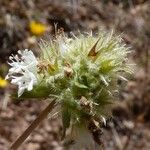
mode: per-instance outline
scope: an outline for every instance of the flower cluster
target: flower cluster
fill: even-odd
[[[29,91],[31,91],[33,88],[33,84],[34,86],[37,82],[37,66],[38,62],[32,51],[26,49],[23,51],[18,50],[18,55],[13,56],[13,55],[9,57],[10,62],[7,63],[12,67],[9,70],[8,75],[7,73],[6,79],[11,79],[11,83],[17,85],[18,85],[18,97],[20,97],[26,89]]]
[[[12,83],[18,85],[18,96],[25,98],[54,98],[58,102],[57,104],[61,106],[61,110],[62,111],[58,110],[62,117],[63,127],[64,131],[62,136],[65,137],[66,130],[71,126],[82,127],[88,128],[92,134],[100,127],[101,122],[105,122],[105,116],[109,113],[108,108],[112,101],[114,93],[118,90],[118,86],[117,81],[120,78],[125,79],[121,76],[126,72],[130,73],[130,68],[128,62],[127,55],[129,52],[128,48],[122,43],[122,39],[118,36],[114,36],[111,32],[110,34],[100,32],[98,35],[94,36],[91,34],[84,35],[80,34],[77,38],[75,35],[71,38],[69,38],[63,34],[58,34],[55,38],[48,42],[42,42],[40,46],[41,50],[41,55],[37,60],[32,52],[28,50],[22,51],[18,51],[18,55],[14,56],[10,56],[10,60],[9,64],[11,67],[8,74],[6,78],[10,78]]]

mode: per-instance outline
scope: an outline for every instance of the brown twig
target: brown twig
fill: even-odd
[[[18,137],[16,141],[11,145],[10,149],[13,150],[17,150],[18,148],[25,140],[30,134],[41,122],[43,120],[47,117],[48,113],[53,109],[55,104],[56,104],[55,100],[53,100],[39,115],[31,124],[23,133],[22,135]]]

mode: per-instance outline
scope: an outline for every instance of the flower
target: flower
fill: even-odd
[[[23,93],[26,88],[29,92],[30,91],[33,89],[33,85],[37,84],[37,79],[35,75],[31,72],[30,72],[27,70],[25,70],[21,76],[12,76],[12,78],[11,83],[17,85],[18,85],[18,97],[20,97]]]
[[[37,66],[38,62],[32,51],[26,49],[23,51],[18,50],[18,55],[13,55],[9,57],[10,61],[12,61],[7,63],[12,67],[9,70],[8,75],[7,73],[6,79],[11,79],[11,83],[17,85],[18,85],[18,97],[22,95],[25,89],[28,89],[26,90],[31,91],[33,88],[33,84],[34,86],[37,82]]]
[[[42,35],[47,29],[47,27],[43,24],[38,22],[32,21],[31,21],[29,25],[30,31],[31,33],[38,36],[38,35]]]
[[[13,56],[15,55],[13,55],[9,57],[9,58],[11,62],[8,62],[8,64],[12,67],[9,70],[9,72],[7,76],[11,75],[15,73],[21,73],[25,70],[27,69],[28,70],[32,72],[36,72],[37,68],[38,61],[37,60],[32,51],[31,51],[27,49],[23,50],[25,51],[20,51],[19,49],[18,54],[18,55]],[[7,80],[7,77],[6,78]]]
[[[4,79],[1,77],[0,78],[0,86],[1,88],[5,88],[8,84],[8,82]]]

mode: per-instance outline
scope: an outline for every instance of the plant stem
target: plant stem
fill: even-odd
[[[10,149],[13,150],[17,150],[19,146],[23,143],[30,134],[41,122],[42,121],[46,118],[49,113],[54,107],[54,106],[56,103],[56,102],[54,99],[39,115],[31,124],[23,133],[22,135],[18,137],[16,141],[11,145]]]

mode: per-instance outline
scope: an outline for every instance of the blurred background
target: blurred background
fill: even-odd
[[[150,150],[150,66],[149,62],[150,58],[150,1],[146,0],[54,0],[4,0],[0,0],[0,150],[7,150],[9,146],[26,128],[47,105],[47,101],[12,101],[9,97],[9,93],[13,91],[13,87],[6,81],[4,79],[8,69],[7,61],[10,54],[14,54],[20,49],[30,48],[36,53],[39,48],[38,44],[41,38],[48,40],[53,33],[54,35],[56,23],[58,28],[62,27],[69,35],[72,32],[77,33],[78,31],[85,32],[93,31],[95,34],[99,29],[108,31],[113,29],[115,33],[120,34],[126,44],[132,49],[132,53],[128,55],[132,64],[137,64],[133,67],[135,71],[126,86],[118,81],[121,87],[119,97],[112,109],[112,117],[107,120],[107,126],[103,128],[103,133],[101,136],[104,147],[107,150]],[[24,143],[19,150],[63,150],[60,140],[61,123],[60,120],[54,119],[49,119],[42,122],[39,127],[35,129],[28,139]]]

